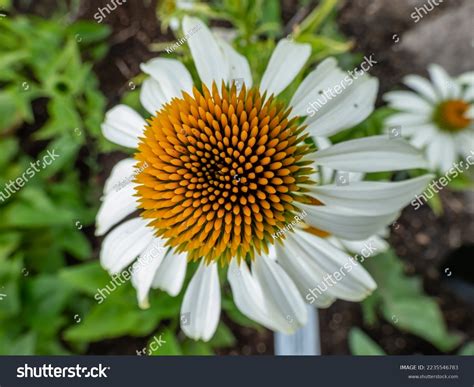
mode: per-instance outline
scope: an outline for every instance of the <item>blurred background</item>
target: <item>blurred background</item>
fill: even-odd
[[[60,157],[30,178],[21,190],[0,201],[0,355],[56,354],[134,355],[159,336],[167,342],[149,355],[273,355],[273,334],[244,317],[236,309],[227,284],[223,291],[223,314],[216,336],[208,343],[190,341],[179,331],[179,310],[182,294],[174,299],[159,291],[151,293],[149,310],[138,309],[134,288],[128,283],[121,286],[100,305],[93,296],[111,280],[97,262],[101,240],[94,236],[94,222],[104,184],[114,164],[128,155],[126,150],[104,140],[99,127],[107,110],[121,101],[139,109],[140,63],[163,53],[180,38],[179,20],[186,11],[203,18],[224,37],[235,38],[236,47],[248,57],[252,67],[262,73],[277,39],[293,34],[296,40],[312,44],[312,65],[333,54],[345,69],[355,68],[365,55],[373,54],[378,62],[369,73],[379,78],[381,93],[401,86],[401,79],[408,74],[426,75],[427,64],[438,63],[454,76],[474,68],[474,3],[469,0],[446,0],[415,22],[411,13],[433,0],[332,0],[312,1],[308,0],[138,1],[0,0],[0,192],[30,167],[30,163],[43,158],[49,150],[56,150]],[[322,354],[469,354],[474,355],[474,195],[471,170],[469,179],[446,187],[433,201],[416,211],[408,207],[390,230],[389,241],[393,249],[367,261],[365,265],[378,284],[378,290],[361,304],[339,301],[319,313]],[[377,109],[366,121],[342,135],[355,137],[380,133],[389,111],[379,100]],[[185,44],[170,55],[191,63]],[[100,18],[100,8],[116,8]]]

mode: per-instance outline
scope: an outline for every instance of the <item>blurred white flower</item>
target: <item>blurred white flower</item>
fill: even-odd
[[[414,146],[424,150],[432,170],[446,172],[461,158],[465,158],[474,148],[474,72],[466,73],[457,78],[450,77],[444,69],[437,65],[430,65],[428,69],[431,81],[416,75],[410,75],[404,78],[404,83],[415,91],[393,91],[385,94],[384,99],[399,112],[389,117],[386,123],[389,130],[400,130],[402,136],[408,137]]]

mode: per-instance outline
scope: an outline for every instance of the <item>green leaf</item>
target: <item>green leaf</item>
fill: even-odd
[[[90,258],[92,253],[91,247],[89,242],[86,236],[80,231],[76,229],[63,229],[60,235],[60,241],[61,245],[65,250],[76,258],[83,260]]]
[[[165,329],[154,335],[157,339],[156,342],[153,338],[149,340],[147,347],[148,347],[149,355],[164,356],[164,355],[171,356],[182,355],[182,351],[179,342],[171,330]],[[154,340],[155,342],[154,347],[158,347],[153,351],[151,345]],[[157,341],[158,343],[160,338],[165,342],[158,346]]]
[[[352,328],[349,334],[349,346],[352,354],[359,356],[381,356],[386,354],[380,346],[379,346],[361,330],[358,328]]]
[[[214,353],[209,343],[206,343],[202,341],[186,340],[183,344],[182,346],[183,350],[183,354],[189,356],[209,356],[214,355]]]
[[[71,225],[74,217],[72,212],[65,209],[59,209],[54,204],[41,189],[30,185],[23,188],[15,194],[15,201],[6,207],[2,215],[2,221],[0,228],[9,228],[24,227],[32,228],[56,225]]]
[[[209,342],[209,345],[213,348],[220,348],[231,347],[235,345],[236,339],[229,328],[225,324],[221,322],[218,327],[213,337]]]
[[[458,355],[463,356],[474,356],[474,342],[471,341],[462,347],[458,353]]]
[[[406,277],[403,272],[403,264],[391,250],[365,261],[368,270],[378,285],[377,289],[373,294],[369,304],[365,304],[364,313],[373,308],[380,308],[385,319],[401,330],[414,334],[430,342],[442,351],[447,352],[452,350],[460,344],[461,336],[455,333],[449,333],[439,307],[435,301],[424,294],[420,279],[416,277]]]
[[[5,259],[18,247],[21,240],[21,234],[16,232],[8,232],[0,234],[0,261]]]
[[[98,290],[104,288],[111,281],[111,277],[107,273],[101,266],[99,262],[92,262],[90,263],[86,263],[62,269],[59,273],[59,277],[65,281],[76,290],[83,292],[92,296],[95,295]]]

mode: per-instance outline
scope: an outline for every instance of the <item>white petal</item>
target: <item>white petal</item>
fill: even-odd
[[[253,271],[255,276],[261,287],[265,299],[269,308],[271,317],[277,324],[283,328],[282,332],[288,334],[292,333],[302,326],[306,324],[307,318],[307,313],[305,304],[296,286],[283,268],[270,258],[265,256],[257,256],[253,263]]]
[[[321,96],[324,90],[331,88],[336,84],[343,82],[346,74],[341,69],[337,67],[337,61],[332,57],[324,60],[312,71],[304,78],[294,94],[290,103],[293,109],[291,115],[306,116],[311,114],[309,107],[309,104],[316,101],[320,101]]]
[[[380,237],[375,235],[364,240],[358,241],[351,241],[338,238],[338,240],[342,245],[345,249],[352,253],[359,253],[366,247],[369,242],[374,246],[374,252],[369,254],[369,256],[373,256],[388,250],[390,246],[387,241]]]
[[[316,262],[315,254],[308,254],[303,250],[299,248],[298,244],[293,241],[293,234],[289,233],[284,246],[277,244],[276,247],[278,262],[284,269],[288,275],[292,278],[300,293],[306,302],[320,308],[327,308],[335,301],[335,297],[326,292],[311,300],[308,293],[315,285],[323,281],[326,274]]]
[[[135,170],[135,166],[137,163],[137,161],[131,158],[127,158],[118,162],[113,168],[109,177],[106,181],[104,187],[104,195],[106,195],[121,188],[127,181],[131,181],[130,178],[134,176]]]
[[[315,164],[313,167],[317,170],[319,170],[319,182],[322,184],[330,183],[334,174],[334,170],[330,168],[326,167],[317,167]],[[318,149],[326,149],[333,145],[332,144],[331,142],[328,138],[324,137],[313,137],[313,139]]]
[[[474,86],[474,71],[470,71],[462,74],[457,78],[457,82],[462,85],[473,86]]]
[[[449,75],[441,66],[434,64],[428,65],[428,71],[436,90],[439,97],[444,100],[451,98],[456,96],[456,91],[459,87],[453,79]]]
[[[99,236],[103,235],[112,227],[129,215],[138,209],[138,204],[135,195],[135,183],[129,183],[129,184],[117,190],[110,193],[102,198],[102,203],[96,217],[96,231],[95,235]]]
[[[153,280],[160,265],[161,264],[166,252],[166,248],[164,246],[164,241],[160,238],[154,238],[150,243],[138,259],[132,266],[132,277],[131,281],[137,292],[137,298],[141,308],[149,308],[148,299],[148,294],[152,285]]]
[[[411,133],[412,139],[411,137],[410,143],[416,147],[421,149],[433,139],[433,136],[437,135],[437,130],[431,125],[423,125],[425,126],[411,127],[408,132]],[[403,131],[405,129],[402,129],[402,134],[404,134]]]
[[[138,113],[131,108],[125,105],[117,105],[106,113],[105,120],[101,125],[104,136],[110,141],[123,146],[132,148],[136,148],[138,144],[138,138],[143,132],[146,122]]]
[[[344,171],[365,172],[375,172],[401,170],[415,168],[423,168],[427,165],[421,153],[415,148],[407,142],[401,139],[389,139],[388,136],[381,135],[346,141],[336,144],[329,148],[315,152],[312,156],[316,164],[325,166]]]
[[[331,185],[307,186],[314,197],[326,205],[345,208],[360,213],[371,215],[389,214],[400,210],[403,208],[419,194],[424,191],[429,182],[433,179],[434,175],[426,175],[404,181],[392,182],[368,181],[353,182],[347,185]]]
[[[308,44],[302,44],[294,43],[286,39],[281,39],[278,43],[273,52],[262,78],[260,86],[260,92],[263,93],[267,90],[267,95],[277,95],[286,88],[301,70],[311,54],[311,46]]]
[[[405,111],[420,114],[432,114],[434,107],[428,102],[414,93],[409,91],[391,91],[393,92],[386,93],[383,98],[392,108],[397,109],[401,111]]]
[[[113,168],[110,176],[107,180],[104,187],[104,196],[101,198],[102,202],[96,217],[96,230],[95,234],[98,236],[104,235],[108,230],[127,216],[134,212],[139,207],[135,197],[135,183],[133,182],[136,172],[134,167],[137,161],[129,158],[120,161]]]
[[[278,325],[278,321],[272,318],[270,311],[259,283],[252,275],[246,263],[242,261],[239,266],[236,259],[233,259],[229,265],[228,274],[228,279],[232,290],[234,302],[240,311],[249,318],[274,331],[286,330],[287,322],[286,319],[283,324]]]
[[[181,97],[183,90],[189,93],[192,91],[193,81],[187,69],[182,63],[175,59],[159,58],[155,58],[140,66],[143,71],[153,77],[159,84],[161,90],[165,98],[165,102],[169,102],[172,98]]]
[[[405,113],[396,113],[388,117],[385,121],[385,127],[389,128],[394,127],[401,126],[402,135],[406,134],[405,133],[405,128],[429,123],[431,121],[430,116],[425,114]]]
[[[228,63],[214,36],[205,24],[200,20],[196,18],[185,16],[183,20],[183,30],[185,34],[189,33],[193,29],[200,29],[191,35],[188,40],[188,44],[198,73],[201,80],[207,87],[211,88],[214,80],[219,88],[223,80],[226,84],[229,78]]]
[[[141,218],[136,218],[127,221],[117,227],[108,234],[103,241],[100,256],[100,260],[103,267],[111,274],[116,274],[126,267],[138,257],[147,247],[153,238],[153,233],[151,228],[146,226],[146,222]]]
[[[150,114],[154,115],[158,111],[160,110],[163,105],[167,102],[166,98],[158,82],[154,78],[150,77],[143,82],[142,87],[140,93],[140,102]]]
[[[406,85],[412,89],[417,92],[431,103],[436,103],[440,100],[435,90],[428,80],[424,78],[417,75],[408,75],[403,80]]]
[[[159,288],[167,292],[169,295],[174,296],[178,295],[182,288],[186,273],[187,263],[186,253],[175,254],[172,250],[169,250],[159,268],[153,280],[152,287],[155,289]]]
[[[330,136],[335,134],[342,130],[354,127],[368,117],[373,111],[378,89],[378,81],[376,78],[362,77],[354,81],[353,85],[346,88],[339,94],[334,96],[330,102],[326,104],[326,110],[321,109],[315,116],[308,118],[305,122],[308,126],[307,130],[314,135],[321,136]]]
[[[225,57],[229,65],[229,81],[236,80],[242,78],[246,86],[247,90],[252,87],[252,76],[249,64],[247,60],[244,56],[240,54],[229,44],[219,38],[218,42],[222,49]]]
[[[396,219],[399,213],[398,211],[390,214],[372,215],[364,215],[338,207],[334,207],[317,205],[309,205],[299,203],[298,206],[305,210],[308,214],[305,218],[305,222],[310,225],[317,228],[331,233],[340,238],[351,240],[362,240],[374,235],[377,231],[390,224]]]
[[[315,276],[312,283],[309,283],[305,290],[305,297],[308,301],[312,295],[318,298],[325,297],[326,291],[328,295],[350,301],[361,301],[371,293],[376,287],[375,282],[359,262],[349,256],[325,240],[302,230],[296,230],[295,233],[289,236],[291,250],[296,249],[293,255],[287,254],[287,261],[296,260],[291,264],[300,266],[301,271],[306,270]],[[368,242],[365,250],[373,250],[374,246]],[[361,262],[363,257],[360,257]],[[333,280],[331,279],[336,274]]]
[[[185,293],[181,309],[181,315],[190,314],[185,324],[181,320],[181,328],[187,336],[195,340],[209,341],[214,334],[218,324],[219,320],[221,305],[221,300],[219,280],[217,268],[217,263],[212,263],[208,265],[202,262],[193,277]]]
[[[432,169],[438,169],[442,172],[447,172],[453,165],[457,158],[455,146],[453,139],[450,135],[439,132],[433,138],[431,142],[427,145],[427,155]]]

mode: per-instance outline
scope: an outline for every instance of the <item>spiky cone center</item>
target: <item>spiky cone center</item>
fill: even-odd
[[[468,103],[462,100],[449,100],[441,103],[436,109],[434,117],[441,129],[451,132],[456,132],[460,131],[464,129],[470,125],[471,121],[466,115],[466,114],[470,107]]]
[[[207,263],[217,260],[226,265],[234,257],[241,259],[253,259],[256,253],[268,253],[269,244],[274,243],[272,235],[294,218],[298,211],[294,201],[305,200],[300,184],[311,182],[309,176],[313,171],[308,162],[302,159],[311,149],[304,141],[305,135],[297,117],[289,118],[290,110],[271,96],[261,95],[257,88],[246,89],[245,84],[239,92],[234,85],[229,89],[222,84],[220,92],[214,83],[211,91],[203,85],[201,94],[195,87],[192,95],[183,92],[182,98],[175,98],[149,119],[135,157],[138,161],[137,193],[141,215],[155,231],[156,235],[165,239],[178,253],[186,252],[189,260],[205,259]]]

